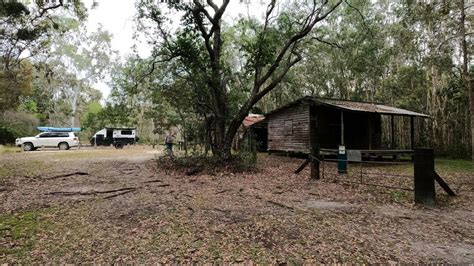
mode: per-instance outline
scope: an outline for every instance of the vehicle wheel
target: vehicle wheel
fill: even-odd
[[[32,143],[24,143],[23,146],[23,150],[26,151],[31,151],[35,149]]]
[[[119,142],[115,144],[115,148],[118,149],[123,149],[124,145],[123,143]]]
[[[58,146],[60,150],[68,150],[69,148],[69,147],[68,143],[64,142],[60,142]]]

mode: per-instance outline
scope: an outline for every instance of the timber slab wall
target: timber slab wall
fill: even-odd
[[[309,152],[310,128],[310,119],[309,112],[310,108],[308,104],[301,104],[291,108],[287,108],[272,114],[270,119],[267,119],[268,123],[268,150],[272,151],[305,152],[305,153]]]

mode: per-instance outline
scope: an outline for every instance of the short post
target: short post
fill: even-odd
[[[434,150],[427,148],[415,148],[414,151],[414,179],[415,199],[415,203],[422,204],[428,206],[433,206],[436,204],[435,191],[435,184],[434,155]]]
[[[346,174],[347,172],[347,155],[346,151],[345,146],[341,145],[339,146],[338,155],[338,173],[341,174]]]
[[[313,148],[312,146],[310,157],[311,155],[311,179],[319,180],[320,178],[320,170],[319,151],[319,146],[313,144]]]

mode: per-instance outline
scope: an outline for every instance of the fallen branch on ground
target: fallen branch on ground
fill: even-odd
[[[128,187],[126,188],[121,188],[112,190],[98,191],[94,191],[78,192],[62,191],[58,191],[46,193],[46,195],[64,195],[68,196],[75,195],[88,195],[105,194],[123,191],[132,191],[138,189],[135,187]]]
[[[162,180],[158,179],[154,180],[145,181],[144,183],[153,183],[164,182]]]
[[[285,205],[281,203],[269,200],[267,200],[267,202],[280,207],[285,208],[292,210],[294,210],[294,208],[290,206]]]
[[[104,199],[107,199],[115,197],[129,193],[135,191],[135,189],[130,189],[132,190],[128,190],[115,194],[104,197]]]
[[[230,210],[226,210],[217,208],[214,208],[214,210],[224,213],[230,213],[231,211]]]
[[[50,180],[59,178],[68,177],[76,175],[80,175],[85,176],[83,175],[88,175],[90,174],[86,172],[82,172],[81,171],[77,172],[66,174],[56,176],[48,178],[46,178],[46,180]]]

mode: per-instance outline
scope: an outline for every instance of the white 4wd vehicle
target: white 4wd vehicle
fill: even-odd
[[[34,137],[17,138],[15,142],[16,146],[22,146],[24,151],[30,151],[35,150],[40,147],[56,147],[62,150],[67,150],[71,147],[75,147],[79,145],[79,138],[72,132],[45,132],[41,133]]]

